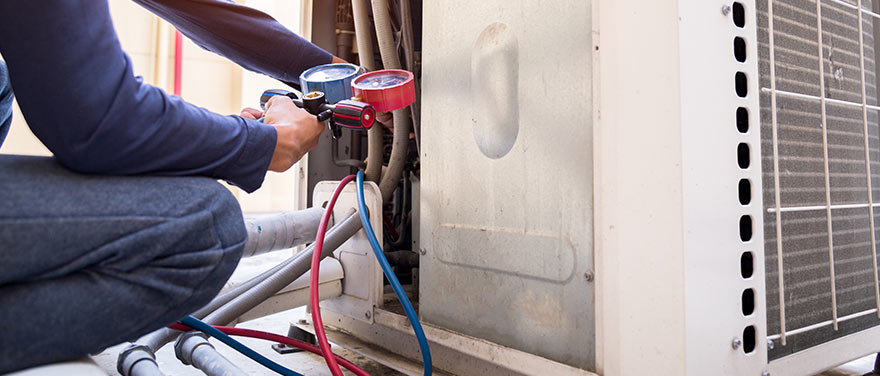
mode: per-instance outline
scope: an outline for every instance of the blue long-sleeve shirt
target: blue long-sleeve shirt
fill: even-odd
[[[133,74],[131,60],[122,50],[114,29],[106,0],[0,0],[0,52],[8,66],[12,87],[22,112],[31,130],[53,153],[59,162],[71,169],[85,173],[130,174],[202,175],[226,180],[249,192],[256,190],[262,183],[275,147],[276,133],[273,127],[237,116],[223,116],[193,105],[143,82]],[[202,47],[225,56],[247,69],[266,74],[282,81],[295,82],[301,72],[309,67],[330,62],[331,55],[296,35],[262,12],[222,0],[134,0],[143,6],[167,20]]]

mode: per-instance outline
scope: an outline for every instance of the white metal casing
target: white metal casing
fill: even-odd
[[[340,261],[346,277],[342,283],[342,295],[333,299],[322,301],[322,306],[361,321],[373,324],[374,308],[382,305],[383,279],[382,271],[371,249],[366,236],[362,229],[334,251],[334,257]],[[339,220],[353,209],[358,209],[355,183],[351,182],[345,187],[337,200],[333,214],[335,220]],[[339,182],[335,181],[322,181],[315,186],[313,197],[313,206],[323,206],[331,197]],[[367,207],[373,213],[381,213],[381,196],[377,185],[372,182],[364,182],[364,194]],[[382,221],[379,215],[370,216],[370,222],[374,229],[382,229]],[[375,234],[381,245],[384,236],[381,230]]]
[[[691,374],[760,375],[766,365],[763,300],[760,163],[742,171],[737,165],[736,148],[739,142],[751,143],[751,161],[760,159],[756,43],[750,43],[746,64],[734,61],[732,39],[740,33],[755,41],[754,12],[749,14],[745,29],[736,28],[722,9],[728,2],[691,0],[630,3],[605,0],[598,2],[599,63],[594,87],[599,101],[595,128],[596,216],[598,372],[605,375],[656,374]],[[758,332],[754,353],[744,354],[742,345],[733,347],[734,340],[743,341],[743,329],[753,325]],[[742,177],[752,180],[752,204],[743,207],[737,200],[737,184]],[[740,255],[745,251],[753,251],[756,266],[753,277],[744,280],[740,274]],[[750,107],[750,132],[742,135],[736,130],[735,111],[738,106]],[[757,305],[754,313],[744,317],[740,304],[741,293],[748,288],[755,289]],[[734,75],[738,70],[751,77],[748,97],[738,99],[734,89]],[[743,215],[752,215],[754,233],[749,243],[739,239],[738,220]],[[753,10],[749,1],[741,2]]]

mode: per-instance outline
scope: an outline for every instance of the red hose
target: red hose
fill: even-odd
[[[311,312],[315,334],[319,344],[321,352],[333,376],[343,376],[335,357],[332,353],[325,333],[319,307],[320,302],[319,295],[319,267],[324,239],[330,217],[331,216],[337,199],[346,185],[350,182],[355,179],[355,175],[349,175],[341,180],[339,184],[336,188],[330,200],[322,217],[318,230],[311,262],[310,283],[310,298]]]
[[[315,354],[322,355],[321,350],[317,347],[302,341],[271,333],[255,330],[221,326],[213,326],[218,330],[229,335],[247,337],[260,339],[277,342],[292,346]],[[349,361],[337,355],[333,355],[336,361],[344,367],[358,376],[370,376],[367,372]],[[188,326],[178,323],[167,326],[171,329],[182,331],[190,331],[194,330]]]
[[[179,31],[175,31],[175,42],[174,49],[175,47],[174,64],[174,80],[173,87],[174,95],[179,96],[181,95],[182,67],[182,36]]]

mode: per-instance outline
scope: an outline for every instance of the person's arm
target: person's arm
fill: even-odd
[[[300,74],[305,70],[314,66],[335,62],[344,62],[292,32],[270,16],[258,10],[227,0],[133,0],[137,3],[174,25],[178,30],[203,48],[221,55],[252,71],[259,72],[287,83],[298,83]]]
[[[59,162],[74,170],[87,173],[134,174],[200,175],[224,179],[250,192],[260,187],[270,162],[282,169],[290,166],[289,160],[302,153],[321,132],[322,126],[313,117],[293,118],[290,113],[276,118],[288,127],[275,127],[237,116],[223,116],[192,105],[157,88],[142,83],[132,72],[130,59],[122,50],[115,33],[106,1],[9,0],[0,2],[0,51],[7,63],[13,88],[25,119],[36,136],[52,151]],[[279,151],[282,163],[275,163],[272,155]]]

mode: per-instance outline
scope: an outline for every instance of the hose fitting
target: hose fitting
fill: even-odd
[[[117,371],[124,376],[129,376],[138,374],[143,375],[151,374],[156,375],[162,375],[155,360],[155,355],[149,347],[144,345],[131,344],[119,353],[117,363]],[[139,367],[139,372],[134,370],[135,366]]]
[[[192,331],[194,332],[187,332],[180,335],[174,345],[175,354],[182,363],[186,365],[192,365],[192,355],[199,346],[207,346],[214,348],[208,341],[208,336],[204,333]]]

